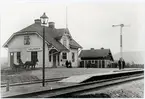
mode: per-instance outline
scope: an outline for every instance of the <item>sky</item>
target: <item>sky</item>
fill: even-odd
[[[116,0],[118,1],[112,0],[30,0],[3,0],[0,4],[0,25],[1,49],[0,47],[1,53],[1,57],[7,57],[8,51],[8,49],[2,47],[2,46],[9,38],[12,34],[34,23],[34,19],[38,19],[45,12],[46,14],[49,18],[49,22],[55,22],[55,27],[58,28],[65,28],[66,26],[66,5],[67,7],[67,20],[68,28],[72,36],[83,48],[84,49],[88,49],[92,48],[99,49],[102,47],[104,48],[111,49],[112,54],[118,53],[120,50],[120,27],[112,27],[112,25],[123,24],[127,25],[127,26],[123,28],[123,51],[145,51],[145,44],[144,46],[145,38],[145,4],[144,0]]]

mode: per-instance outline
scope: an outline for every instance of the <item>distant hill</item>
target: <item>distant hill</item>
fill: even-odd
[[[135,52],[123,52],[123,57],[125,61],[130,63],[134,62],[136,64],[144,64],[145,62],[145,52],[141,51],[135,51],[137,52],[133,51]],[[114,60],[118,60],[120,57],[120,53],[117,53],[113,55],[114,59]]]

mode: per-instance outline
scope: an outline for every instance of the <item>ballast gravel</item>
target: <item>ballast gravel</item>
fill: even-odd
[[[94,96],[89,98],[95,98],[93,97],[97,98],[98,97],[98,98],[102,96],[100,96],[102,94],[108,96],[105,98],[109,97],[107,98],[144,98],[144,79],[139,79],[141,80],[136,80],[121,84],[112,86],[105,88],[104,88],[100,90],[96,90],[88,92],[85,92],[75,96],[79,97],[92,96]],[[99,97],[97,96],[99,95]]]

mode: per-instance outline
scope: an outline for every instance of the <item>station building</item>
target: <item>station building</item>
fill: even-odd
[[[112,64],[114,60],[111,52],[110,49],[103,49],[105,48],[97,49],[92,48],[89,50],[83,50],[81,51],[79,56],[81,60],[80,65],[80,67],[82,67],[86,68],[84,67],[89,68],[89,67],[92,68],[108,68],[112,67]]]
[[[7,40],[3,46],[6,48],[8,48],[8,62],[9,66],[13,66],[14,62],[16,65],[18,62],[18,58],[22,58],[21,59],[24,64],[26,61],[36,60],[37,58],[38,62],[38,66],[42,66],[43,58],[43,49],[42,51],[43,43],[43,27],[41,24],[41,23],[40,19],[36,19],[33,24],[17,32],[12,34],[10,38]],[[78,52],[80,48],[82,48],[72,37],[68,29],[69,28],[64,28],[56,29],[55,27],[55,23],[53,22],[49,22],[47,27],[46,25],[45,28],[45,66],[48,67],[61,67],[65,65],[66,60],[71,61],[72,65],[72,67],[74,67],[78,66]]]

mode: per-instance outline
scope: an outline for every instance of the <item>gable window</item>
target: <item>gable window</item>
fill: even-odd
[[[62,53],[62,59],[67,59],[67,53]]]
[[[72,52],[72,62],[75,62],[75,54],[76,53]]]
[[[24,36],[24,45],[30,45],[30,37],[28,36]]]
[[[67,45],[67,41],[66,38],[63,38],[63,44],[66,48]]]

